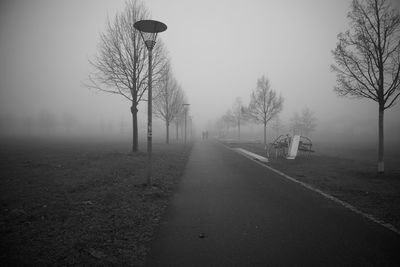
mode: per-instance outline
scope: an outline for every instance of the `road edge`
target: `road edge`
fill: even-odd
[[[350,204],[321,190],[310,185],[300,181],[272,167],[267,165],[259,160],[252,157],[245,153],[243,153],[220,142],[219,143],[226,148],[245,157],[258,164],[270,170],[283,177],[308,189],[321,195],[326,198],[339,204],[349,210],[362,216],[397,234],[400,235],[400,230],[395,227],[391,224],[379,219],[372,215],[364,212]]]

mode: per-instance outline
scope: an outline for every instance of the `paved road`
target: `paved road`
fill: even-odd
[[[198,142],[194,147],[181,182],[158,232],[147,260],[148,266],[329,266],[374,266],[400,265],[400,236],[295,183],[286,180],[265,168],[217,143],[209,142]]]

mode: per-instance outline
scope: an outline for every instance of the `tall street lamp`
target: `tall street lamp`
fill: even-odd
[[[147,139],[147,152],[148,156],[147,173],[147,183],[150,187],[152,183],[151,178],[151,173],[152,165],[151,167],[152,151],[152,52],[156,42],[157,34],[166,30],[167,26],[163,23],[158,21],[152,20],[141,20],[134,23],[134,27],[139,31],[146,46],[148,50],[148,116]]]
[[[188,106],[191,104],[184,103],[183,105],[185,109],[185,134],[184,143],[186,146],[187,140],[187,120]]]

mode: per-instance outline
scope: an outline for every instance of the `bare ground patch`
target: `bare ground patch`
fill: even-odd
[[[1,144],[0,155],[0,231],[1,239],[0,266],[31,265],[58,265],[62,266],[73,265],[113,265],[142,266],[154,231],[168,203],[173,189],[181,176],[190,152],[190,146],[153,144],[153,175],[156,186],[151,188],[145,186],[146,153],[141,152],[134,154],[120,152],[111,145],[78,143],[37,143],[11,140],[11,142]]]

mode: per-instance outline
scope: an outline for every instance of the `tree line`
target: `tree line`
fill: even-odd
[[[378,117],[378,166],[377,170],[380,175],[384,173],[384,112],[395,105],[400,95],[400,13],[391,0],[352,0],[348,16],[350,29],[337,35],[338,41],[336,47],[332,52],[335,63],[331,65],[331,69],[336,75],[336,85],[333,90],[338,96],[371,100],[377,103]],[[268,94],[264,92],[260,95],[253,93],[251,97],[251,101],[247,109],[247,114],[253,121],[264,124],[264,144],[265,138],[266,124],[279,113],[282,105],[278,99],[274,97],[271,90]],[[293,133],[297,132],[307,134],[315,128],[315,120],[311,111],[304,109],[301,115],[295,113],[291,119],[291,126]],[[238,121],[237,113],[230,111],[220,119],[219,124],[229,124],[236,123],[240,136],[240,124],[245,117],[246,112],[241,112],[243,117]],[[266,109],[267,105],[271,110]]]
[[[265,146],[267,142],[267,126],[271,126],[275,131],[277,136],[283,128],[283,124],[278,114],[283,110],[283,106],[284,98],[271,88],[271,84],[268,78],[263,76],[258,79],[256,87],[250,94],[250,101],[247,106],[243,104],[240,97],[236,98],[231,108],[227,110],[225,114],[218,119],[216,123],[216,127],[220,133],[220,134],[225,135],[228,133],[230,128],[237,128],[237,138],[240,139],[241,131],[241,126],[250,123],[259,124],[263,126],[263,141]],[[306,107],[302,111],[300,116],[296,111],[290,120],[289,127],[293,134],[307,135],[316,129],[316,118],[311,110]]]
[[[363,98],[371,100],[378,104],[378,173],[384,173],[384,112],[395,105],[400,95],[400,17],[399,10],[394,7],[391,0],[353,0],[348,15],[350,29],[337,36],[338,41],[336,47],[332,52],[335,62],[331,67],[332,71],[336,74],[337,81],[334,90],[339,96],[357,98]],[[89,77],[88,86],[106,92],[123,96],[131,103],[130,110],[132,114],[133,136],[132,152],[138,150],[137,112],[139,102],[147,100],[142,97],[147,89],[147,52],[139,33],[133,26],[136,21],[150,18],[149,12],[143,4],[137,0],[132,0],[127,3],[124,11],[116,15],[112,23],[109,19],[105,32],[100,35],[99,51],[96,57],[91,61],[94,71]],[[247,120],[263,125],[264,131],[264,143],[266,143],[266,126],[281,112],[283,105],[283,98],[270,88],[269,80],[262,76],[257,83],[257,88],[252,92],[249,106],[229,111],[218,123],[235,120],[240,135],[240,125]],[[161,91],[164,83],[164,88],[169,61],[164,44],[159,40],[154,48],[153,81]],[[161,112],[156,114],[165,120],[167,129],[172,121],[177,120],[179,115],[173,116],[171,112]],[[170,95],[180,95],[173,93],[164,94],[160,92],[156,97],[160,95],[171,104]],[[303,131],[309,131],[313,128],[305,129],[304,125],[314,123],[303,121]],[[292,124],[296,125],[297,119],[295,113]],[[167,89],[176,87],[168,84]]]
[[[143,3],[138,0],[132,0],[126,2],[125,8],[122,12],[118,12],[112,21],[108,19],[105,32],[100,34],[100,41],[98,45],[98,52],[93,59],[89,60],[93,70],[89,75],[87,86],[107,93],[119,95],[128,100],[130,104],[130,111],[132,115],[132,152],[138,152],[138,106],[141,101],[148,101],[143,94],[147,91],[148,69],[148,52],[139,31],[134,28],[134,23],[138,21],[150,18],[150,12]],[[171,60],[168,55],[167,50],[162,40],[158,39],[153,49],[152,76],[154,92],[152,101],[154,102],[154,115],[163,120],[166,126],[166,142],[169,143],[169,126],[174,121],[177,129],[181,125],[182,117],[184,112],[183,105],[186,101],[185,92],[174,77],[171,66]]]

